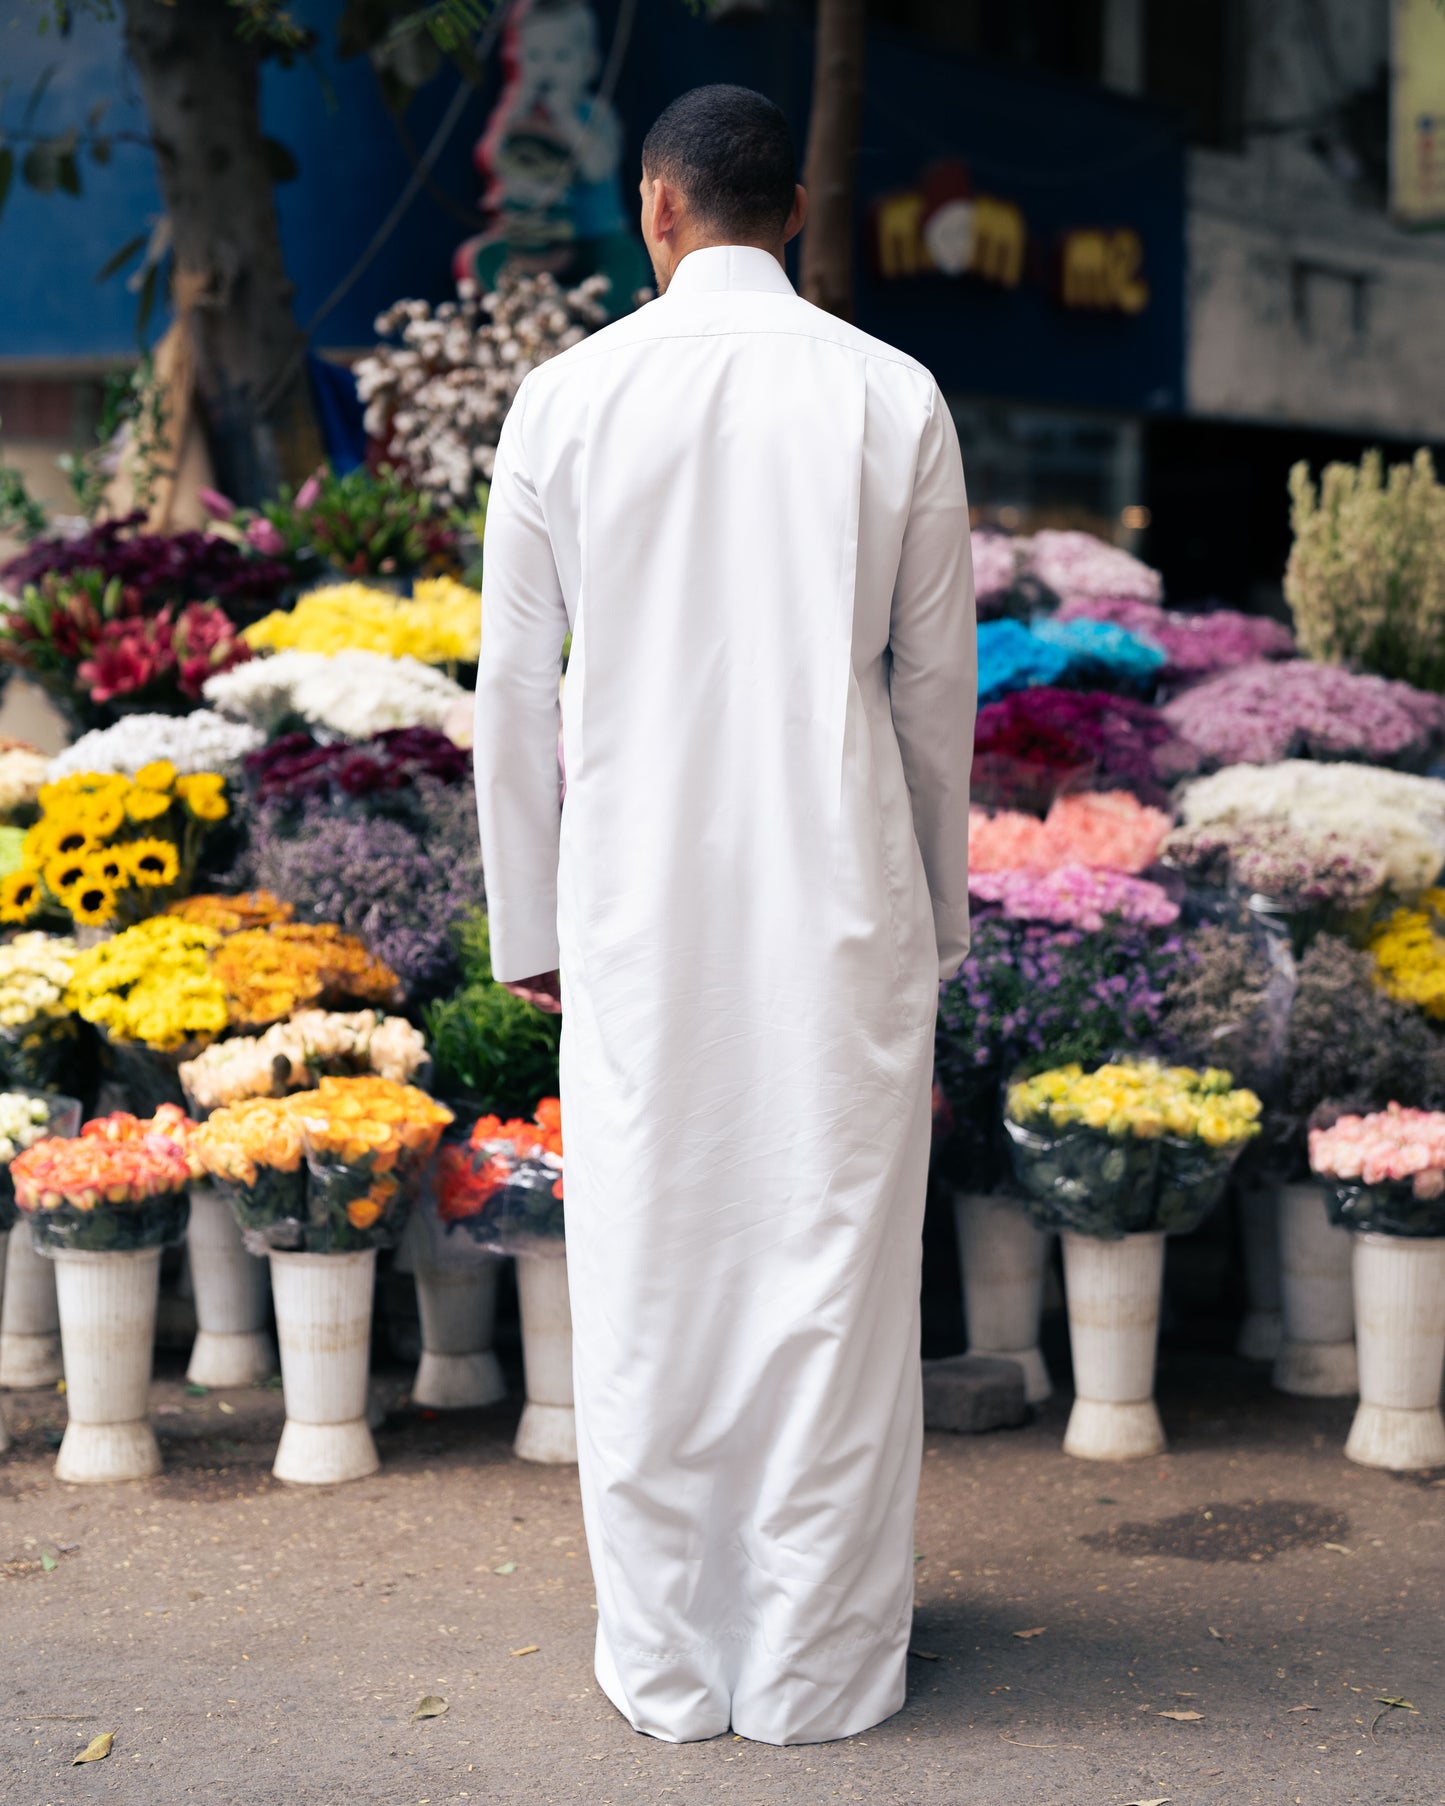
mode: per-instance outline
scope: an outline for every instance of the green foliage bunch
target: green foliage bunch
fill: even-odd
[[[1317,490],[1305,462],[1295,465],[1290,476],[1294,541],[1283,581],[1301,651],[1316,659],[1354,667],[1435,691],[1445,690],[1445,486],[1438,481],[1429,451],[1421,449],[1411,463],[1386,468],[1380,451],[1367,452],[1358,467],[1338,462],[1325,467]]]
[[[462,920],[455,932],[463,983],[453,995],[428,1005],[423,1019],[434,1062],[436,1092],[450,1100],[505,1117],[530,1117],[540,1097],[557,1095],[560,1022],[518,998],[494,980],[491,969],[488,919],[480,908]]]

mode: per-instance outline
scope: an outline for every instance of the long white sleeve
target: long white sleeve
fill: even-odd
[[[568,622],[554,557],[537,492],[527,470],[524,435],[526,384],[502,430],[490,495],[485,536],[481,648],[477,681],[474,762],[482,855],[490,920],[492,969],[497,979],[516,982],[557,968],[557,875],[561,810],[558,752],[561,658]]]
[[[977,689],[975,602],[966,491],[956,430],[943,397],[935,387],[931,415],[923,433],[891,610],[891,708],[911,799],[914,824],[932,899],[942,978],[952,976],[969,951],[968,876],[968,808]]]

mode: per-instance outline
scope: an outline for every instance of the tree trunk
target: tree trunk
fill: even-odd
[[[854,311],[854,224],[857,161],[861,128],[865,50],[865,0],[818,0],[813,93],[803,181],[810,196],[810,212],[801,247],[801,287],[804,298],[847,320]]]
[[[218,485],[236,500],[253,505],[274,491],[278,480],[300,481],[321,462],[322,449],[304,364],[302,339],[293,314],[259,112],[259,50],[237,34],[238,12],[225,0],[124,0],[126,46],[138,75],[156,149],[160,186],[171,222],[177,314],[189,320],[195,351],[198,395]]]

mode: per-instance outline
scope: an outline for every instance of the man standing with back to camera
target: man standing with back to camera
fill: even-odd
[[[488,513],[475,773],[496,978],[563,1018],[562,1087],[580,1479],[598,1602],[597,1678],[635,1729],[676,1742],[737,1733],[778,1745],[846,1737],[902,1706],[913,1593],[913,1523],[922,1438],[918,1289],[937,987],[967,953],[967,813],[976,677],[969,523],[956,432],[935,382],[915,361],[796,298],[781,261],[807,210],[787,122],[761,94],[715,85],[685,94],[661,115],[643,144],[642,228],[661,296],[528,375],[502,434]],[[566,811],[558,796],[558,677],[570,628],[564,731]]]

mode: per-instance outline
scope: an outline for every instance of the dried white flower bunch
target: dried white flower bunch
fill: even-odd
[[[1386,468],[1379,450],[1367,452],[1358,467],[1340,463],[1326,465],[1317,491],[1305,463],[1296,464],[1290,475],[1294,540],[1283,582],[1300,649],[1314,659],[1351,666],[1431,690],[1445,691],[1445,487],[1437,479],[1429,452],[1422,448],[1411,462]]]
[[[390,460],[407,471],[413,482],[445,504],[470,503],[477,483],[490,480],[502,423],[524,377],[532,368],[571,346],[608,317],[601,300],[609,285],[607,277],[593,276],[566,291],[548,274],[525,276],[503,273],[495,290],[480,296],[472,283],[459,284],[459,300],[435,306],[420,300],[400,300],[376,319],[376,331],[385,338],[400,337],[400,345],[383,344],[354,367],[368,434],[387,445]]]

